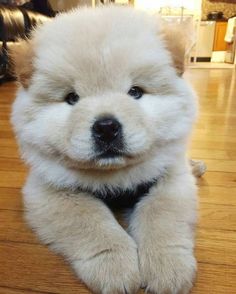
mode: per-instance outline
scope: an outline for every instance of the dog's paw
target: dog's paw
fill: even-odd
[[[120,250],[122,249],[110,249],[104,250],[98,253],[92,257],[86,260],[81,260],[73,262],[73,266],[78,275],[83,281],[94,293],[105,294],[132,294],[137,293],[138,289],[140,288],[141,282],[139,270],[138,261],[137,249],[133,247]]]
[[[146,288],[146,293],[159,294],[185,294],[189,293],[192,287],[192,283],[195,277],[196,269],[196,262],[194,256],[190,253],[179,252],[174,250],[170,253],[169,250],[163,250],[163,252],[159,252],[152,254],[146,248],[145,252],[140,253],[139,257],[140,259],[140,272],[141,276],[142,286]]]
[[[200,177],[206,172],[207,168],[205,163],[203,162],[205,161],[197,160],[190,160],[190,164],[192,169],[192,174],[196,177]]]

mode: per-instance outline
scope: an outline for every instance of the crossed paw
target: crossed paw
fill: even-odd
[[[137,249],[134,243],[132,246],[117,249],[105,250],[99,254],[97,254],[93,257],[86,260],[82,260],[74,262],[74,267],[80,277],[89,287],[94,293],[103,294],[132,294],[137,293],[140,287],[145,288],[145,293],[160,294],[188,294],[192,286],[192,282],[194,278],[196,269],[196,262],[191,252],[178,249],[169,251],[165,250],[154,252],[145,248],[137,253]]]

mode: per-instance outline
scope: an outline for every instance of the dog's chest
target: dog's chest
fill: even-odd
[[[102,200],[109,208],[114,209],[126,209],[133,208],[137,202],[138,202],[149,193],[150,189],[155,185],[157,184],[157,179],[154,179],[148,182],[141,183],[130,189],[126,189],[118,188],[112,189],[112,190],[105,186],[101,190],[93,191],[85,191],[87,192],[93,196]]]

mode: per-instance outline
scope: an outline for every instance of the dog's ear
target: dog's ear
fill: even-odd
[[[170,23],[163,21],[161,31],[167,50],[171,53],[172,58],[174,66],[177,72],[177,74],[181,76],[184,73],[185,69],[186,62],[189,54],[193,46],[195,41],[193,31],[191,35],[190,29],[191,31],[191,24],[183,23]]]
[[[17,45],[10,49],[10,62],[11,60],[13,74],[24,88],[28,88],[34,69],[33,67],[34,51],[34,45],[32,40],[20,40]]]

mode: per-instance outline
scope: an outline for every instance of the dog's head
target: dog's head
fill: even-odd
[[[116,172],[127,167],[140,166],[147,161],[151,161],[158,157],[160,166],[161,160],[175,142],[183,142],[190,131],[195,111],[192,93],[181,76],[184,62],[183,44],[177,35],[173,38],[170,33],[162,32],[154,17],[130,8],[109,7],[94,9],[85,8],[60,15],[37,30],[30,41],[21,45],[15,54],[16,73],[22,86],[18,93],[13,112],[13,121],[24,154],[27,160],[36,167],[45,161],[62,166],[66,172],[70,170],[92,172],[99,170]]]

